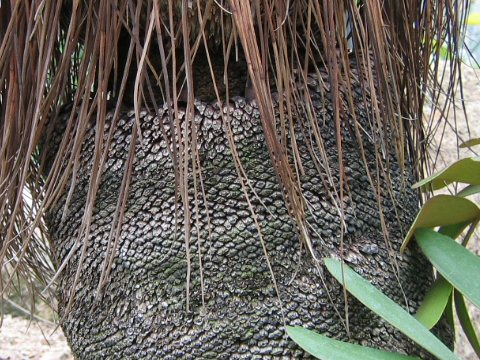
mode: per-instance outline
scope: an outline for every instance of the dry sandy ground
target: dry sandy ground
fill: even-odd
[[[56,326],[44,323],[32,323],[22,318],[5,315],[3,325],[0,329],[0,360],[68,360],[73,359],[68,345],[60,328],[54,331]]]
[[[24,319],[5,315],[3,325],[0,329],[0,360],[66,360],[73,359],[60,327],[54,332],[55,326],[43,323],[30,323]],[[464,67],[463,72],[465,101],[470,120],[470,128],[471,134],[469,134],[461,116],[458,125],[458,131],[463,141],[471,137],[480,137],[480,70],[474,70]],[[457,145],[450,129],[447,129],[447,133],[442,146],[442,152],[440,153],[439,164],[450,164],[456,160],[458,155],[462,157],[473,155],[469,150],[462,150],[457,155]],[[466,339],[462,335],[458,341],[456,347],[458,353],[464,360],[473,360],[477,359]],[[478,256],[480,247],[477,234],[476,241],[471,244],[472,249]],[[480,312],[476,309],[475,316],[478,331],[480,327]],[[480,147],[476,147],[479,153]]]

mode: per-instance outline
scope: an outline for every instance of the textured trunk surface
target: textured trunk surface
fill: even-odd
[[[133,111],[121,113],[109,152],[109,159],[98,193],[87,254],[73,307],[62,325],[74,353],[80,359],[281,359],[303,358],[307,356],[285,336],[284,324],[301,325],[339,339],[346,339],[347,335],[338,312],[344,317],[342,287],[301,250],[294,226],[288,216],[266,147],[256,106],[238,97],[228,109],[198,102],[196,108],[197,137],[206,202],[199,199],[198,210],[194,206],[194,193],[190,193],[192,205],[190,311],[186,312],[186,287],[187,269],[182,204],[175,188],[174,168],[161,132],[171,133],[167,111],[159,117],[142,114],[140,120],[144,140],[137,147],[127,208],[109,284],[104,295],[96,301],[96,292],[126,161],[131,130],[135,122]],[[433,277],[429,265],[412,246],[403,256],[398,253],[404,231],[417,211],[417,197],[402,180],[398,165],[390,164],[390,179],[379,179],[391,182],[398,205],[396,214],[391,200],[383,199],[384,213],[391,249],[387,248],[382,232],[376,197],[371,189],[356,143],[347,127],[352,120],[345,111],[344,158],[347,179],[345,209],[347,226],[344,256],[348,264],[399,303],[405,305],[403,291],[411,309],[416,309]],[[297,130],[297,141],[305,172],[301,179],[305,196],[313,210],[308,219],[317,257],[340,257],[340,217],[330,195],[335,188],[321,180],[308,149],[311,139],[303,137]],[[67,194],[49,211],[48,222],[59,264],[65,258],[74,245],[81,223],[92,164],[94,130],[92,125],[83,148],[76,188],[65,219],[61,221]],[[352,339],[362,344],[410,353],[418,354],[417,347],[356,302],[349,298],[349,320]],[[257,231],[235,169],[221,116],[222,111],[231,112],[230,124],[239,155],[257,198],[250,191],[279,291],[277,295]],[[334,178],[338,179],[338,161],[331,102],[318,88],[318,81],[312,76],[310,89]],[[60,277],[59,299],[61,313],[67,303],[79,257],[79,250]],[[368,133],[367,109],[357,83],[356,110]],[[375,144],[368,141],[363,145],[372,170],[375,164]],[[202,305],[199,253],[202,259],[205,304]],[[106,125],[112,121],[109,113]]]

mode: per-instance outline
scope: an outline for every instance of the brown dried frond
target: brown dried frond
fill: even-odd
[[[360,156],[364,159],[363,146],[365,135],[355,116],[351,81],[356,78],[365,84],[363,94],[377,155],[377,167],[374,174],[367,168],[373,189],[379,199],[390,196],[392,189],[380,189],[375,180],[382,174],[387,177],[391,160],[414,163],[417,177],[421,177],[427,163],[426,140],[437,125],[422,120],[424,103],[431,98],[435,104],[438,94],[437,74],[441,71],[440,48],[447,43],[451,59],[448,63],[451,68],[449,93],[453,93],[459,77],[461,36],[469,1],[437,0],[349,0],[337,1],[307,0],[227,0],[141,0],[115,2],[104,0],[30,0],[26,1],[2,1],[0,7],[0,258],[1,273],[0,293],[4,294],[16,273],[29,281],[36,278],[44,285],[64,264],[54,263],[42,219],[47,209],[64,193],[74,194],[76,183],[69,180],[78,169],[81,146],[89,123],[93,123],[96,130],[94,162],[80,235],[73,250],[85,253],[95,199],[107,157],[113,124],[104,139],[106,112],[115,109],[114,123],[123,103],[133,106],[137,112],[144,107],[154,114],[165,103],[170,104],[171,126],[179,129],[177,138],[164,136],[176,169],[177,193],[188,210],[189,168],[200,167],[194,145],[195,123],[187,124],[184,133],[177,115],[183,102],[188,114],[193,111],[193,102],[196,97],[225,102],[248,76],[259,108],[268,149],[289,210],[306,245],[309,235],[305,220],[308,209],[301,191],[300,180],[303,169],[293,133],[294,121],[311,136],[311,152],[319,152],[321,156],[314,159],[322,181],[335,187],[331,194],[341,214],[346,181],[343,169],[342,132],[347,128],[356,135]],[[319,76],[318,90],[332,99],[338,152],[339,184],[334,182],[315,117],[315,111],[308,94],[308,73],[321,73],[320,68],[328,77]],[[110,237],[99,289],[105,285],[111,267],[125,207],[132,161],[128,161]],[[64,126],[64,135],[54,158],[48,158],[44,150],[55,135],[53,122],[68,104],[73,110]],[[138,116],[131,142],[142,139]],[[201,198],[201,178],[194,174],[195,195]],[[240,65],[244,64],[245,76],[239,80],[231,75]],[[273,101],[279,102],[279,124],[275,120]],[[346,125],[344,113],[349,113],[354,120]],[[211,62],[212,56],[223,57],[223,63]],[[215,90],[206,94],[197,89],[209,88],[203,82]],[[133,142],[128,159],[135,156]],[[184,224],[191,224],[186,210]],[[275,101],[272,92],[281,93]]]

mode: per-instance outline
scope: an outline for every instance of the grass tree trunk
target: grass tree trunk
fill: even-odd
[[[399,247],[422,199],[409,186],[426,171],[428,159],[424,148],[434,126],[421,118],[427,95],[436,101],[436,77],[441,45],[449,43],[453,85],[460,65],[458,46],[468,1],[318,1],[168,0],[155,1],[5,1],[0,8],[0,131],[0,259],[2,266],[1,292],[14,288],[16,279],[27,279],[34,294],[57,296],[61,325],[77,358],[245,359],[298,358],[308,357],[286,337],[284,325],[301,325],[333,337],[385,349],[426,357],[415,345],[351,298],[324,270],[323,257],[342,259],[402,306],[415,312],[433,278],[432,269],[413,245],[400,256]],[[450,330],[441,324],[438,331],[448,342]]]

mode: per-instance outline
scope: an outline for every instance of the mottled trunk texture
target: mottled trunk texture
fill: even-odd
[[[282,197],[266,147],[256,105],[237,97],[228,109],[201,102],[196,103],[197,140],[207,203],[200,201],[197,213],[192,204],[190,313],[186,311],[186,288],[187,268],[181,199],[175,191],[174,168],[161,132],[170,133],[168,113],[155,117],[141,113],[140,121],[144,140],[137,148],[128,203],[110,282],[100,300],[96,300],[96,292],[123,174],[134,117],[134,111],[125,111],[120,115],[96,202],[87,256],[76,292],[76,301],[63,322],[62,327],[77,359],[291,359],[308,357],[285,334],[283,316],[286,324],[301,325],[339,339],[347,339],[346,331],[335,308],[343,315],[343,288],[321,267],[316,267],[300,244]],[[390,163],[389,178],[379,180],[391,182],[397,202],[397,215],[391,201],[384,197],[384,215],[392,250],[388,250],[382,232],[376,197],[371,189],[356,141],[348,128],[352,121],[345,110],[343,138],[344,164],[347,179],[345,209],[346,217],[345,258],[348,264],[400,304],[405,304],[402,288],[411,310],[416,309],[432,279],[432,271],[426,260],[411,246],[403,256],[398,251],[404,233],[418,209],[418,198],[402,180],[401,171],[396,164]],[[314,211],[308,219],[317,258],[340,256],[340,216],[329,194],[335,187],[322,182],[308,150],[309,139],[297,131],[297,142],[305,171],[301,179],[305,196]],[[83,215],[94,145],[94,130],[92,125],[83,148],[76,188],[65,220],[61,221],[66,195],[50,210],[48,223],[59,264],[68,255],[77,237]],[[402,335],[350,298],[348,304],[352,340],[362,344],[419,355],[418,349]],[[222,111],[231,113],[230,123],[239,155],[257,198],[252,197],[278,287],[280,300],[276,293],[256,228],[238,179],[221,116]],[[331,101],[319,89],[319,80],[311,76],[311,94],[334,178],[338,179],[338,158]],[[76,254],[62,273],[59,283],[60,312],[65,310],[79,258]],[[355,96],[357,116],[368,131],[367,108],[362,99],[361,84],[357,83]],[[202,306],[196,219],[199,223],[205,302]],[[367,141],[364,145],[371,170],[375,169],[375,144]],[[393,270],[398,265],[398,279]],[[107,125],[111,120],[111,112],[107,117]]]

